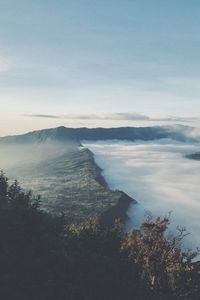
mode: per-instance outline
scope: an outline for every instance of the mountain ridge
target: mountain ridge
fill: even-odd
[[[68,142],[76,144],[80,144],[81,140],[88,140],[92,141],[105,140],[126,140],[133,141],[140,140],[149,141],[159,139],[173,139],[181,142],[187,141],[191,141],[195,142],[200,140],[199,136],[191,135],[194,130],[193,127],[177,125],[178,126],[163,126],[141,127],[124,127],[102,128],[104,127],[90,128],[85,127],[77,128],[73,128],[61,126],[54,128],[45,129],[32,131],[24,134],[15,135],[0,137],[0,143],[24,143],[37,142],[41,143],[47,140],[53,140],[63,142]]]

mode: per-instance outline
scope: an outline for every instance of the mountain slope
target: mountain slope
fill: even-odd
[[[83,221],[86,218],[94,216],[101,216],[103,213],[102,221],[105,223],[113,223],[116,218],[121,218],[125,220],[127,217],[126,212],[130,204],[136,201],[121,191],[114,191],[110,190],[101,174],[101,170],[95,163],[92,152],[85,148],[67,152],[64,155],[45,160],[39,164],[35,163],[28,167],[17,167],[16,171],[11,171],[13,178],[17,177],[22,185],[26,189],[32,189],[35,194],[41,194],[41,208],[49,213],[59,215],[64,214],[69,222]],[[114,212],[106,213],[109,210],[115,207]]]

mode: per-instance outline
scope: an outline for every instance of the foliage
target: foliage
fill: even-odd
[[[71,224],[65,227],[65,232],[66,254],[70,259],[71,264],[74,275],[74,279],[72,280],[77,286],[78,295],[76,295],[74,299],[114,299],[118,300],[125,299],[142,299],[146,298],[151,299],[153,294],[144,287],[142,282],[139,277],[137,268],[133,262],[131,263],[128,258],[121,250],[121,246],[125,238],[125,233],[124,235],[122,224],[118,222],[113,226],[105,226],[99,223],[97,219],[90,219],[80,224]]]
[[[39,207],[39,203],[40,197],[33,198],[31,191],[27,192],[24,192],[20,186],[17,180],[15,180],[13,184],[9,185],[8,180],[8,179],[2,170],[0,173],[0,208],[9,208],[22,209],[28,208],[35,209]]]
[[[184,299],[199,299],[199,281],[200,279],[198,269],[196,264],[191,262],[197,256],[198,252],[189,251],[185,252],[182,251],[181,243],[185,235],[185,229],[179,229],[178,235],[170,238],[171,239],[166,238],[166,231],[170,223],[168,218],[158,218],[156,220],[148,219],[142,223],[140,231],[134,229],[129,232],[127,239],[122,247],[127,250],[130,258],[132,260],[139,266],[140,272],[140,277],[145,281],[148,286],[164,299]]]

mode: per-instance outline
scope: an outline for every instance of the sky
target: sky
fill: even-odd
[[[29,0],[0,0],[0,136],[24,132],[31,130],[63,125],[71,127],[88,126],[117,126],[121,125],[140,126],[169,123],[182,123],[200,126],[200,58],[199,54],[200,46],[200,0],[151,0]]]

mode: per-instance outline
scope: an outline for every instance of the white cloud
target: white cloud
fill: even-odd
[[[103,120],[124,121],[138,121],[169,122],[188,122],[193,121],[200,120],[200,117],[184,117],[170,116],[157,118],[148,116],[144,114],[135,112],[127,113],[129,112],[124,112],[122,113],[98,114],[68,114],[64,115],[40,114],[25,114],[24,116],[28,117],[49,118],[64,119],[85,120]]]
[[[200,246],[200,240],[199,234],[200,226],[199,222],[200,208],[200,187],[199,182],[200,166],[200,162],[187,159],[183,155],[199,151],[200,145],[177,143],[166,141],[145,143],[113,142],[102,142],[86,144],[95,154],[96,161],[104,171],[104,175],[110,186],[115,189],[121,189],[129,194],[139,202],[139,206],[134,206],[130,209],[129,213],[132,219],[129,225],[138,225],[143,220],[146,209],[151,211],[154,216],[166,215],[172,210],[173,229],[176,225],[186,226],[191,235],[187,238],[194,246]]]

